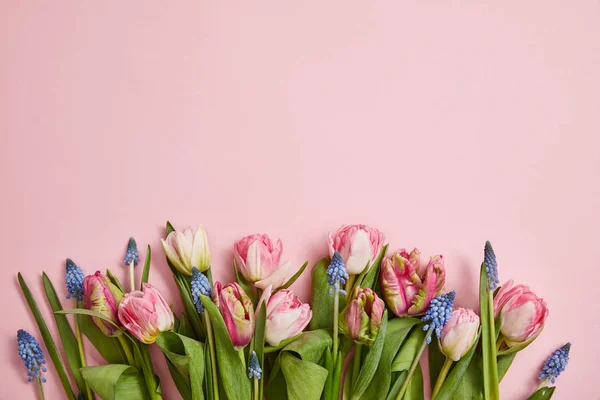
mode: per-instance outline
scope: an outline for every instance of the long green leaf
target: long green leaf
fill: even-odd
[[[94,391],[104,400],[118,400],[122,399],[133,400],[147,400],[149,396],[145,387],[142,375],[133,367],[127,365],[113,364],[108,365],[84,367],[81,372],[86,381]]]
[[[147,247],[146,259],[145,257],[144,267],[142,275],[140,290],[141,290],[143,284],[148,282],[149,278],[150,269],[151,261],[151,248],[149,244]]]
[[[500,400],[498,385],[498,372],[496,358],[496,344],[495,323],[493,310],[490,306],[492,300],[489,292],[485,263],[482,263],[480,273],[480,288],[479,293],[480,307],[482,347],[483,363],[482,368],[484,388],[484,400]]]
[[[290,338],[284,340],[279,343],[279,345],[275,346],[264,346],[264,354],[269,354],[277,351],[285,347],[299,338],[302,334],[303,333],[299,333],[299,334]]]
[[[363,288],[371,288],[376,289],[377,283],[379,283],[379,275],[380,271],[381,263],[387,251],[389,245],[386,244],[381,250],[368,271],[360,281],[359,280],[354,284],[360,286]],[[376,292],[380,292],[377,289]]]
[[[276,289],[273,293],[274,294],[279,291],[291,287],[294,282],[300,277],[305,270],[308,265],[308,261],[306,261],[298,271],[282,286]]]
[[[66,372],[64,364],[61,358],[56,345],[52,337],[33,295],[22,276],[21,273],[18,273],[18,280],[22,291],[40,331],[43,340],[46,346],[49,355],[52,360],[68,400],[76,400],[70,384],[69,379]]]
[[[62,315],[54,314],[55,319],[66,358],[69,365],[69,369],[75,380],[78,388],[80,392],[86,393],[85,382],[80,372],[82,365],[76,338],[66,316]],[[46,295],[53,312],[63,310],[62,305],[53,285],[45,271],[42,276]]]
[[[256,352],[259,363],[264,370],[264,348],[266,329],[266,305],[264,301],[257,313],[256,322],[255,332],[253,340],[254,341],[253,346],[255,352]],[[262,399],[263,386],[262,383],[259,387],[259,394],[258,398]]]
[[[245,367],[239,357],[236,350],[233,345],[222,317],[218,309],[208,297],[201,295],[201,300],[210,318],[215,335],[215,342],[220,378],[223,384],[223,388],[229,400],[246,400],[251,398],[251,392],[250,381],[247,376]]]
[[[332,329],[333,323],[334,295],[329,294],[330,287],[328,283],[328,277],[326,270],[330,262],[330,257],[325,257],[314,266],[312,273],[312,282],[311,307],[313,314],[310,324],[310,330],[323,329]],[[344,309],[346,301],[346,296],[339,294],[339,311]]]
[[[415,370],[409,383],[403,400],[424,400],[424,391],[423,376],[422,371],[420,363]]]
[[[392,363],[391,370],[397,372],[408,371],[424,341],[425,333],[420,327],[416,327],[411,333],[407,340],[403,344]]]
[[[114,321],[103,314],[95,311],[84,309],[76,308],[74,309],[70,309],[55,311],[54,314],[62,315],[67,314],[74,314],[85,315],[98,318],[103,320],[109,323],[119,329],[123,329],[117,325]]]
[[[184,400],[192,400],[192,396],[190,384],[186,381],[184,377],[181,373],[173,364],[167,357],[166,360],[168,369],[175,384],[180,394]]]
[[[356,381],[353,382],[352,387],[352,399],[359,399],[365,391],[374,376],[378,366],[385,341],[387,326],[387,309],[383,315],[381,325],[377,336],[366,357],[365,358]]]
[[[109,279],[120,291],[124,293],[126,292],[122,285],[122,284],[118,278],[114,275],[112,273],[109,269],[106,269],[106,274]]]
[[[86,315],[75,315],[82,333],[86,336],[103,358],[110,364],[126,364],[126,359],[116,338],[106,336],[94,323],[90,317]]]
[[[553,395],[556,388],[557,387],[545,387],[538,390],[527,399],[530,400],[546,400],[550,399]]]
[[[241,286],[244,291],[250,298],[253,304],[255,305],[257,304],[257,300],[251,285],[239,271],[236,263],[234,259],[233,263],[233,267],[236,280],[237,283]]]
[[[517,353],[510,353],[512,354],[503,355],[499,355],[497,359],[499,381],[501,381],[504,377],[508,371]]]
[[[171,232],[175,231],[175,229],[171,223],[169,222],[171,221],[167,221],[166,224],[166,236],[168,236]]]
[[[429,372],[430,378],[430,384],[432,388],[434,388],[445,360],[445,356],[441,353],[439,339],[437,338],[432,338],[432,343],[428,347]]]
[[[326,369],[316,364],[302,360],[292,355],[288,352],[281,353],[281,369],[286,381],[288,400],[319,400],[321,396],[328,374]]]
[[[389,391],[388,396],[384,399],[389,400],[396,400],[400,391],[402,384],[403,384],[406,377],[408,371],[404,371],[401,373],[394,373],[397,375],[393,380],[393,384]]]
[[[444,382],[435,400],[450,400],[454,398],[455,391],[456,391],[462,381],[476,351],[479,340],[480,332],[477,338],[469,350],[454,366]]]

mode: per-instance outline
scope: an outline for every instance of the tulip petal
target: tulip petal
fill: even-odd
[[[372,248],[368,233],[361,229],[356,232],[356,233],[351,243],[350,254],[346,262],[346,268],[349,274],[353,275],[360,274],[365,268],[370,261],[372,256]]]
[[[183,266],[185,271],[190,271],[185,274],[191,275],[192,267],[191,263],[192,245],[192,241],[189,242],[185,234],[179,231],[173,232],[174,233],[176,246],[180,261]]]
[[[248,248],[245,266],[246,268],[242,270],[243,275],[248,281],[252,282],[256,282],[262,278],[261,257],[261,247],[259,241],[255,240]]]
[[[164,251],[168,259],[178,271],[184,273],[185,268],[182,264],[178,254],[176,248],[170,244],[174,241],[171,239],[175,237],[175,232],[171,232],[167,238],[167,240],[161,239],[161,243]]]
[[[255,282],[255,286],[261,289],[265,289],[267,286],[271,285],[274,289],[281,287],[285,282],[291,265],[291,261],[287,261],[282,264],[269,276],[262,280]]]
[[[204,272],[209,268],[210,264],[210,256],[208,242],[206,232],[201,224],[196,230],[193,239],[192,251],[191,256],[191,262],[192,266],[196,267],[200,272]]]

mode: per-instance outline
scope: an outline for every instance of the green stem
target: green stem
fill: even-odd
[[[141,345],[142,349],[141,351],[144,364],[147,371],[147,378],[150,382],[147,382],[150,393],[151,398],[155,400],[162,400],[163,398],[161,394],[156,391],[159,387],[159,383],[157,381],[153,371],[153,366],[149,349],[149,345]]]
[[[242,362],[242,363],[244,367],[244,371],[246,371],[246,361],[245,357],[244,350],[245,349],[241,348],[237,350],[238,354],[239,357]]]
[[[134,261],[133,261],[129,264],[130,280],[131,290],[132,292],[135,291],[135,280],[134,267],[135,269]]]
[[[500,333],[496,342],[496,348],[497,352],[499,352],[501,348],[503,343],[504,343],[504,336]]]
[[[536,392],[542,388],[546,386],[547,386],[547,384],[549,380],[550,379],[543,379],[540,383],[536,390]]]
[[[357,275],[349,275],[349,277],[346,283],[345,288],[345,289],[347,293],[351,293],[354,283],[356,279]]]
[[[353,385],[356,381],[358,377],[360,370],[362,346],[361,344],[357,343],[355,348],[355,352],[353,361],[353,365],[351,377],[351,385]]]
[[[83,342],[80,327],[78,321],[77,315],[75,315],[74,322],[76,333],[76,342],[77,340],[79,354],[82,368],[87,366],[85,354],[83,346]],[[87,394],[87,399],[90,400],[94,399],[93,393],[92,393],[91,389],[85,380],[85,390]],[[81,308],[80,300],[76,300],[75,303],[76,308]]]
[[[491,377],[492,387],[490,388],[491,400],[500,400],[499,388],[498,381],[499,383],[498,376],[496,348],[496,347],[492,345],[491,348],[491,371],[492,375]],[[493,319],[494,314],[493,295],[493,291],[488,289],[488,314],[492,320],[490,324],[489,335],[490,333],[490,344],[495,343],[496,339],[495,326]]]
[[[253,378],[254,384],[254,400],[260,400],[259,397],[259,381],[257,377],[255,377]]]
[[[451,358],[447,357],[440,372],[435,385],[434,389],[432,393],[432,400],[436,397],[440,390],[446,378],[453,361]]]
[[[203,315],[206,329],[211,361],[212,373],[213,387],[217,389],[213,391],[213,400],[219,400],[218,382],[217,379],[218,379],[216,363],[215,346],[213,332],[210,320],[207,312],[202,312]]]
[[[334,297],[333,322],[333,349],[332,353],[333,364],[335,365],[338,353],[338,325],[339,303],[339,289],[335,288],[333,293]]]
[[[419,364],[422,355],[427,345],[427,340],[432,337],[433,330],[432,326],[427,332],[424,338],[423,343],[421,347],[416,354],[406,377],[402,385],[399,393],[396,399],[398,400],[402,400],[407,389],[413,374]]]
[[[122,334],[118,336],[118,338],[120,343],[126,356],[128,364],[132,366],[138,366],[132,353],[128,343],[124,336],[124,334]]]
[[[39,396],[39,400],[44,400],[45,398],[41,379],[38,375],[38,377],[36,380],[38,391]]]

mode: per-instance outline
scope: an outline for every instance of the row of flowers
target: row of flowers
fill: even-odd
[[[178,231],[167,223],[168,233],[162,245],[186,310],[179,319],[163,296],[147,281],[150,268],[150,248],[147,255],[140,290],[136,290],[134,269],[140,260],[135,240],[129,240],[124,263],[130,270],[131,291],[127,291],[109,270],[85,276],[81,268],[68,259],[66,265],[67,298],[74,299],[74,309],[68,310],[53,306],[57,324],[65,330],[66,313],[77,314],[74,322],[79,363],[67,360],[81,396],[89,400],[97,394],[104,398],[116,398],[116,391],[104,390],[106,367],[120,366],[105,355],[101,343],[91,341],[111,365],[86,367],[79,325],[89,316],[97,329],[108,338],[118,338],[118,351],[124,354],[122,365],[139,372],[140,398],[162,399],[162,390],[154,374],[147,345],[157,342],[165,354],[173,378],[182,396],[187,399],[207,398],[295,398],[336,399],[343,394],[355,399],[375,394],[396,399],[422,398],[423,392],[411,393],[410,387],[418,387],[421,372],[418,366],[425,347],[435,338],[438,345],[430,347],[430,364],[438,357],[441,365],[432,384],[433,398],[451,398],[461,385],[487,399],[499,399],[498,385],[517,354],[539,336],[548,316],[547,304],[527,287],[509,280],[498,289],[498,271],[496,257],[489,241],[485,246],[480,295],[481,317],[473,310],[454,307],[455,292],[444,293],[446,270],[442,254],[422,262],[420,250],[401,249],[387,254],[384,233],[364,225],[344,226],[328,239],[329,255],[312,268],[312,306],[299,300],[290,288],[306,267],[294,272],[289,261],[282,262],[283,243],[261,234],[248,235],[233,245],[235,283],[212,282],[210,249],[206,232],[202,226]],[[45,359],[37,342],[26,332],[18,331],[19,351],[28,370],[29,379],[37,381],[41,397]],[[539,373],[541,382],[531,398],[551,398],[555,388],[549,386],[566,367],[570,343],[555,351]],[[314,374],[314,381],[308,382],[285,371],[300,367]],[[476,358],[481,358],[481,379],[463,379],[469,369],[478,369]],[[130,369],[123,369],[111,384],[117,389]],[[401,370],[394,358],[405,359],[408,353],[411,362]],[[68,398],[75,398],[67,379],[63,384]],[[52,340],[40,325],[47,346],[51,348]],[[249,385],[235,380],[247,374]],[[19,275],[30,306],[27,286]],[[58,355],[53,355],[53,363],[62,363]],[[127,395],[130,400],[139,394],[129,391]],[[344,363],[350,365],[346,374],[342,367]],[[87,337],[91,340],[93,335],[88,327]],[[382,355],[384,348],[394,354]]]

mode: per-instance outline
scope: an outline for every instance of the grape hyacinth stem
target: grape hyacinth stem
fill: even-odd
[[[216,361],[215,347],[212,326],[208,315],[206,312],[202,312],[207,332],[207,336],[210,354],[211,360],[213,388],[217,388],[213,392],[213,400],[219,400],[218,385],[218,379]]]
[[[259,400],[259,381],[257,377],[255,377],[253,378],[254,392],[254,400]]]
[[[338,335],[338,328],[339,306],[339,289],[336,287],[333,294],[334,296],[333,322],[333,352],[332,356],[333,360],[333,364],[335,365],[337,357],[339,340]]]
[[[430,341],[432,335],[434,331],[434,326],[432,325],[428,330],[423,341],[422,345],[415,356],[407,375],[402,385],[399,393],[396,399],[398,400],[402,400],[407,389],[413,374],[420,362],[421,357],[427,345],[428,341]]]
[[[40,400],[44,400],[45,399],[42,382],[41,383],[41,378],[38,377],[36,380],[36,384],[37,384],[39,398]]]
[[[131,261],[129,265],[130,284],[131,290],[132,292],[135,291],[135,280],[134,265],[134,261]]]
[[[82,367],[86,367],[87,363],[83,346],[83,343],[81,331],[78,321],[78,317],[76,314],[74,317],[74,322],[76,333],[76,337],[81,364]],[[85,388],[87,395],[87,399],[90,400],[95,399],[92,392],[87,382],[85,382]],[[75,301],[76,308],[83,308],[81,302],[78,300]]]

